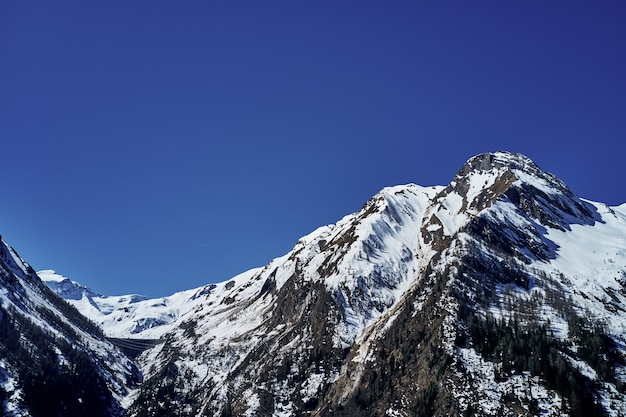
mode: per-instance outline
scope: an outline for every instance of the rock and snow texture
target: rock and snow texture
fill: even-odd
[[[386,188],[366,203],[363,209],[333,225],[322,227],[299,240],[291,252],[260,269],[250,271],[219,285],[201,297],[202,301],[191,313],[177,322],[177,328],[167,335],[163,345],[145,353],[139,360],[151,365],[145,368],[147,378],[156,381],[164,379],[163,369],[185,380],[185,391],[198,393],[188,412],[225,413],[227,407],[242,409],[267,408],[262,400],[259,406],[239,398],[229,405],[229,399],[235,392],[248,393],[242,398],[271,397],[281,400],[272,406],[276,413],[287,415],[300,409],[313,407],[319,396],[339,375],[343,356],[366,327],[370,326],[401,298],[418,272],[422,261],[417,245],[422,212],[438,189],[413,186]],[[155,400],[147,387],[140,395],[136,405]]]
[[[90,289],[59,274],[52,270],[44,270],[36,272],[53,291],[75,307],[85,316],[100,326],[108,337],[122,338],[157,339],[171,329],[171,325],[174,321],[194,308],[200,296],[211,291],[213,286],[209,285],[195,289],[179,292],[170,296],[158,298],[150,298],[136,294],[117,296],[109,296],[96,294]]]
[[[34,416],[63,414],[76,415],[90,409],[95,409],[91,415],[115,416],[123,414],[122,401],[136,386],[138,374],[136,365],[105,339],[97,327],[46,287],[31,267],[4,241],[0,239],[0,414],[10,416]]]
[[[626,415],[626,205],[611,207],[580,199],[558,177],[544,172],[524,155],[500,152],[472,157],[447,186],[421,187],[414,184],[385,188],[357,211],[300,239],[289,253],[260,268],[246,272],[227,281],[153,300],[128,297],[103,297],[54,276],[48,283],[112,336],[161,338],[164,342],[146,351],[137,359],[146,379],[141,388],[127,397],[128,416],[161,415],[197,416],[202,415],[381,415],[398,416],[421,415]]]

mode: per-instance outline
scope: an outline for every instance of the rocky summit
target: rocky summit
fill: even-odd
[[[50,414],[33,404],[28,368],[44,353],[35,337],[19,337],[31,323],[43,333],[58,373],[106,382],[97,386],[106,402],[93,404],[103,415],[158,416],[626,416],[626,205],[612,207],[579,198],[568,186],[521,154],[499,152],[473,156],[446,186],[424,187],[412,184],[385,188],[365,203],[362,209],[301,238],[290,252],[263,267],[245,272],[224,282],[182,292],[156,300],[130,296],[107,298],[46,270],[41,275],[65,301],[43,288],[38,276],[14,255],[3,257],[0,327],[14,336],[0,339],[0,397],[6,415],[93,415],[71,411]],[[67,348],[56,348],[66,342],[93,358],[78,374]],[[42,365],[33,370],[39,378],[46,378],[47,368]],[[15,356],[14,349],[35,351],[31,356]],[[83,404],[87,397],[77,391],[70,397]]]

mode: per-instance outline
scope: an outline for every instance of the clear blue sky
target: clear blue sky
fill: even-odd
[[[469,157],[486,151],[507,150],[525,153],[546,170],[557,174],[580,196],[614,205],[626,201],[625,171],[626,115],[626,2],[622,1],[371,1],[5,1],[0,3],[0,142],[2,182],[0,212],[0,232],[35,269],[53,269],[105,294],[141,293],[155,297],[225,279],[286,253],[301,236],[356,210],[382,187],[412,182],[422,185],[446,184]]]

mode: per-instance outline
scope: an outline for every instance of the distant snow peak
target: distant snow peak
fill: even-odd
[[[37,275],[45,282],[61,282],[67,280],[68,280],[68,278],[62,275],[57,273],[55,270],[48,269],[46,270],[37,271]]]
[[[153,299],[144,296],[133,294],[118,296],[99,295],[90,289],[52,270],[42,270],[37,273],[42,280],[51,290],[74,306],[85,316],[101,327],[106,335],[110,337],[123,338],[127,337],[156,339],[169,330],[171,323],[194,306],[210,293],[214,286],[207,286],[174,294],[168,297]]]
[[[58,295],[67,300],[80,300],[84,297],[90,299],[98,296],[89,288],[81,285],[60,274],[53,270],[46,270],[38,271],[37,274],[44,283]]]

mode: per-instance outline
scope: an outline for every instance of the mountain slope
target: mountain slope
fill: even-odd
[[[28,264],[24,262],[10,246],[0,240],[0,408],[2,415],[13,416],[114,416],[123,414],[123,400],[138,383],[139,373],[135,365],[117,349],[105,339],[100,329],[46,287]]]
[[[626,218],[621,214],[580,200],[557,179],[540,171],[527,159],[519,155],[497,154],[479,156],[469,161],[438,199],[422,229],[424,241],[441,248],[433,257],[417,291],[406,296],[414,305],[404,306],[399,319],[388,330],[392,337],[372,333],[376,343],[368,352],[377,364],[365,369],[360,377],[366,387],[342,404],[348,409],[376,407],[377,413],[393,410],[399,415],[407,415],[407,408],[421,415],[562,415],[619,415],[624,413],[624,308],[626,299],[622,277],[626,268],[626,258],[614,243],[626,236]],[[615,255],[613,264],[589,253],[589,246],[598,243],[600,236],[611,236],[613,241],[601,248]],[[581,271],[567,261],[570,253],[577,254],[588,269]],[[605,270],[603,282],[595,280],[602,264]],[[588,285],[580,292],[581,272],[589,274],[583,279]],[[473,202],[480,202],[481,211],[472,213]],[[471,189],[481,190],[473,199]],[[434,227],[449,224],[459,227]],[[395,372],[399,363],[403,369]]]
[[[626,413],[625,390],[626,257],[623,241],[626,236],[626,218],[623,208],[612,208],[579,199],[566,185],[522,155],[501,152],[480,155],[469,160],[448,186],[426,188],[413,185],[387,188],[368,201],[360,211],[302,238],[287,255],[204,291],[194,308],[174,322],[172,330],[164,335],[165,342],[138,357],[147,378],[128,413],[133,416],[193,415],[618,415]]]
[[[289,254],[275,260],[263,269],[250,271],[216,287],[212,292],[203,296],[203,303],[171,333],[167,335],[166,344],[144,355],[145,363],[158,364],[146,370],[156,383],[174,374],[185,385],[181,390],[195,393],[183,408],[173,399],[167,402],[173,409],[186,409],[189,414],[227,412],[224,407],[245,408],[248,404],[231,404],[224,400],[231,395],[230,384],[242,385],[236,389],[253,390],[248,398],[251,407],[263,407],[261,395],[279,396],[288,414],[297,407],[312,408],[311,401],[338,370],[348,348],[362,329],[374,321],[404,292],[407,285],[406,278],[418,268],[419,261],[409,245],[416,240],[418,228],[400,226],[415,223],[420,217],[420,210],[437,190],[414,186],[407,189],[388,188],[368,202],[360,212],[345,218],[336,225],[324,227],[301,239]],[[153,403],[155,393],[146,387],[135,404]],[[250,381],[266,387],[260,393],[247,385]],[[309,394],[301,399],[304,386]],[[383,255],[379,249],[383,247],[389,250]],[[273,360],[259,360],[268,357],[270,351]],[[238,370],[247,371],[242,376]]]
[[[122,338],[157,339],[171,329],[171,324],[178,318],[194,308],[198,297],[205,292],[211,291],[212,285],[179,292],[170,296],[153,299],[137,294],[117,296],[109,296],[97,294],[89,288],[81,285],[51,270],[44,270],[36,272],[50,289],[75,307],[86,317],[100,326],[108,337]]]

